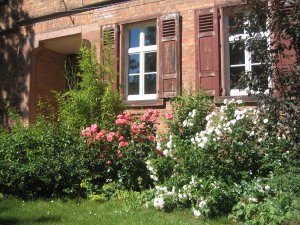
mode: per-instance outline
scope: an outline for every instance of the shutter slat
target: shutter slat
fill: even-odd
[[[163,37],[168,37],[177,35],[176,34],[176,30],[175,19],[170,19],[162,21],[162,27]]]
[[[214,27],[213,13],[209,13],[211,14],[199,15],[199,33],[211,31],[213,31]]]

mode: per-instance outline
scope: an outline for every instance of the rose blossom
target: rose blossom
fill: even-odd
[[[120,141],[124,140],[124,136],[121,136],[121,138],[120,136],[118,140]]]
[[[130,119],[131,115],[130,113],[126,113],[124,116],[125,119],[128,120]]]
[[[118,119],[114,122],[117,124],[126,124],[127,120],[125,119]]]
[[[94,133],[98,131],[98,126],[96,124],[92,124],[94,125],[91,125],[91,131]]]
[[[113,140],[113,136],[108,136],[107,139],[108,142],[112,142]]]
[[[126,142],[123,141],[119,143],[119,146],[128,146],[129,144],[130,143]]]
[[[149,136],[148,137],[149,140],[154,140],[156,138],[152,135],[151,135]]]
[[[103,136],[104,138],[104,134],[100,132],[101,133],[96,133],[96,135],[95,139],[98,141],[100,141]]]
[[[174,117],[172,113],[168,113],[167,112],[166,117],[168,120],[173,119],[173,117]]]
[[[149,122],[154,123],[156,122],[156,117],[151,117],[149,120]]]
[[[109,160],[109,161],[104,162],[109,165],[113,164],[111,163],[113,162]]]
[[[121,114],[117,116],[117,119],[123,119],[125,117]]]

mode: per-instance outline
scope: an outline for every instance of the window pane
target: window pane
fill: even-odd
[[[137,75],[132,75],[134,76],[129,76],[128,79],[128,95],[138,95],[139,93],[139,76]]]
[[[229,20],[230,34],[231,35],[244,34],[243,24],[244,20],[243,22],[244,17],[242,13],[238,13],[240,14],[236,14],[229,16]]]
[[[140,46],[140,29],[138,28],[134,28],[136,29],[130,29],[129,32],[129,48],[138,47]]]
[[[268,77],[265,72],[264,70],[263,72],[263,66],[261,65],[253,65],[251,68],[252,72],[255,78],[256,77],[260,79],[258,79],[259,81],[259,87],[260,87],[264,90],[266,90],[268,87]]]
[[[156,74],[146,74],[145,77],[145,94],[155,94],[156,92]]]
[[[150,53],[145,53],[145,72],[156,72],[156,52],[152,52]]]
[[[141,72],[140,71],[140,55],[138,54],[132,54],[134,55],[129,55],[129,74],[133,74]]]
[[[231,67],[230,70],[230,88],[233,89],[245,89],[246,87],[240,84],[239,81],[240,77],[245,73],[245,67]]]
[[[154,45],[156,45],[156,27],[154,26],[150,26],[152,27],[146,27],[145,32],[145,46]]]
[[[268,45],[267,40],[258,40],[254,42],[253,41],[252,48],[253,50],[251,56],[251,63],[261,63],[261,59],[265,59],[263,58],[267,57],[265,56],[270,54],[264,51],[267,49],[268,49]]]
[[[245,57],[244,44],[242,43],[230,43],[229,47],[230,55],[230,65],[246,64],[245,63]]]

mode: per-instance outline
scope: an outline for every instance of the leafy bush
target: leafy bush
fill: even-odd
[[[204,129],[206,122],[203,118],[210,112],[213,110],[214,106],[212,98],[208,97],[204,91],[196,92],[190,90],[178,96],[171,101],[172,109],[172,113],[167,114],[167,119],[168,125],[170,129],[170,133],[173,133],[183,139],[195,134],[200,129]]]
[[[121,112],[124,108],[119,92],[111,87],[115,81],[116,75],[112,73],[111,64],[105,65],[99,63],[96,57],[94,49],[83,48],[80,50],[79,61],[79,73],[75,75],[78,76],[80,81],[77,85],[73,84],[70,89],[63,93],[58,93],[57,96],[59,104],[59,121],[70,127],[79,129],[95,123],[101,124],[103,128],[111,128],[110,126],[114,124],[114,119],[117,114]]]
[[[182,137],[180,133],[171,131],[163,141],[158,142],[157,149],[161,151],[161,157],[149,161],[148,168],[156,185],[156,192],[153,206],[162,210],[169,210],[177,207],[192,208],[195,215],[216,216],[230,213],[233,206],[243,199],[262,201],[269,197],[269,193],[259,196],[253,195],[250,190],[258,191],[269,184],[262,182],[270,178],[271,174],[283,165],[287,164],[291,158],[295,158],[297,152],[290,150],[289,128],[279,123],[274,124],[267,116],[266,110],[247,108],[241,108],[242,104],[238,101],[231,100],[219,109],[206,114],[202,114],[202,125],[198,127],[197,123],[193,123],[193,114],[197,114],[198,108],[191,107],[184,120],[192,120],[185,127],[186,133],[198,131],[192,135]],[[168,171],[162,175],[160,171]],[[197,105],[202,105],[199,101]]]
[[[93,151],[93,155],[90,166],[91,176],[95,178],[90,181],[92,184],[96,185],[96,189],[105,182],[116,182],[120,185],[128,189],[137,190],[148,188],[152,182],[147,171],[146,164],[146,160],[152,155],[156,155],[155,150],[156,142],[155,133],[156,129],[154,124],[159,113],[157,110],[148,109],[140,118],[135,118],[128,114],[121,114],[117,116],[116,122],[116,130],[110,132],[105,130],[102,130],[95,124],[82,130],[82,135],[87,138],[87,143]]]
[[[57,124],[47,121],[39,121],[29,127],[19,123],[11,127],[11,131],[1,133],[0,138],[0,192],[11,194],[26,198],[31,197],[75,196],[83,194],[83,190],[80,186],[81,181],[86,175],[84,150],[85,146],[80,146],[78,139],[73,130],[68,129]]]
[[[83,144],[82,137],[79,136],[81,128],[89,124],[99,122],[103,128],[108,128],[115,127],[114,118],[123,108],[123,104],[117,90],[112,89],[112,85],[115,79],[115,74],[113,73],[112,64],[107,63],[104,65],[98,63],[93,49],[82,48],[79,57],[79,67],[80,73],[76,74],[77,78],[72,79],[79,82],[71,82],[70,89],[65,93],[61,93],[57,94],[58,102],[58,113],[51,111],[51,107],[47,107],[47,102],[40,102],[41,112],[47,112],[47,115],[39,115],[35,123],[28,126],[23,124],[16,114],[11,114],[11,120],[13,125],[5,130],[1,130],[0,139],[0,192],[13,194],[18,196],[25,197],[75,196],[84,195],[88,192],[87,187],[83,185],[84,181],[99,179],[106,176],[102,174],[110,173],[107,166],[98,165],[96,159],[100,155],[87,146]],[[102,180],[98,187],[100,188],[106,180]]]

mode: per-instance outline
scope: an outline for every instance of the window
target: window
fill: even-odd
[[[234,96],[247,95],[249,91],[248,87],[242,85],[239,81],[243,73],[251,72],[255,73],[259,72],[261,63],[255,56],[252,52],[248,51],[245,47],[245,41],[247,41],[248,35],[243,28],[237,28],[234,30],[231,28],[236,26],[235,19],[237,17],[242,21],[247,12],[242,12],[230,16],[226,16],[224,21],[225,27],[228,27],[230,31],[225,40],[226,43],[225,48],[225,55],[227,58],[226,73],[225,82],[227,86],[226,88],[229,89],[229,95]],[[265,33],[261,33],[262,36],[266,35]],[[265,82],[268,83],[268,81]]]
[[[126,31],[126,56],[125,60],[126,64],[126,77],[127,77],[125,86],[126,92],[127,100],[140,100],[157,99],[157,36],[156,27],[155,23],[150,23],[137,26],[129,27]]]
[[[123,94],[125,103],[130,106],[156,106],[164,104],[164,99],[174,97],[180,92],[181,73],[180,46],[181,42],[179,13],[153,16],[139,19],[139,18],[130,19],[119,24],[102,25],[101,30],[101,55],[105,56],[104,52],[107,45],[105,39],[109,39],[112,44],[113,52],[114,57],[118,59],[114,66],[115,72],[119,74],[119,78],[116,86]]]

